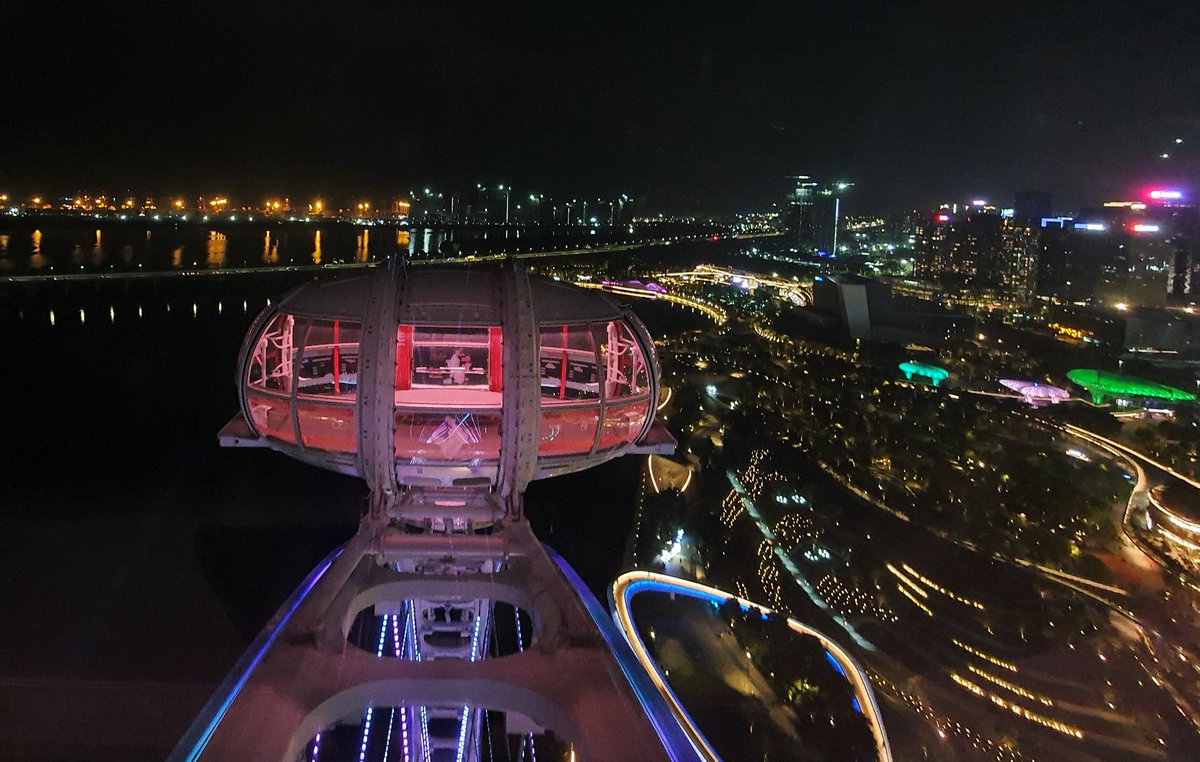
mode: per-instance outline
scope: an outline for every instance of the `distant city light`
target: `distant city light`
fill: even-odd
[[[1182,199],[1183,193],[1177,190],[1154,190],[1149,194],[1152,199],[1161,200],[1175,200]]]
[[[1075,223],[1075,229],[1079,230],[1080,229],[1090,231],[1105,231],[1108,227],[1102,223]]]
[[[972,206],[983,206],[987,205],[986,200],[980,199],[976,199],[972,201]]]
[[[1161,226],[1155,223],[1137,223],[1133,225],[1133,232],[1160,232]]]
[[[1168,159],[1169,158],[1169,154],[1164,152],[1160,154],[1160,158],[1164,159]]]
[[[1073,218],[1060,216],[1058,217],[1045,217],[1041,218],[1041,227],[1045,228],[1050,227],[1065,227],[1066,223],[1071,222]]]
[[[938,222],[947,222],[951,219],[949,214],[942,213],[938,214],[936,218]]]
[[[1129,307],[1127,303],[1122,302],[1118,302],[1113,306],[1119,311],[1128,311]]]

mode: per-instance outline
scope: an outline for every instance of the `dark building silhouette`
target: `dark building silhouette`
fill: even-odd
[[[1027,190],[1016,192],[1014,199],[1014,219],[1020,223],[1038,226],[1042,218],[1052,216],[1053,196],[1045,191]]]

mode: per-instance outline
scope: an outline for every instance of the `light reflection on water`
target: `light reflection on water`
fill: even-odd
[[[593,228],[509,230],[481,227],[412,229],[395,225],[356,225],[331,222],[316,224],[282,222],[170,221],[153,222],[149,219],[123,222],[63,219],[33,227],[30,220],[0,220],[0,266],[10,275],[38,272],[122,272],[132,270],[148,272],[195,268],[212,269],[300,263],[322,265],[365,263],[399,252],[415,257],[426,255],[510,253],[573,248],[585,244],[659,239],[665,234],[649,228],[619,229],[610,232]]]
[[[136,315],[138,321],[147,319],[147,308],[144,304],[131,305],[127,303],[113,303],[106,306],[76,308],[80,326],[87,325],[89,311],[98,309],[107,311],[110,323],[124,322]],[[21,311],[20,316],[23,321],[37,320],[43,321],[53,327],[63,326],[58,310],[51,308],[40,314],[35,310]],[[204,302],[191,302],[191,316],[198,319],[206,312],[224,316],[224,302],[219,300],[207,306]],[[170,301],[149,306],[151,320],[157,317],[156,312],[160,314],[170,314],[172,310]],[[243,300],[241,314],[248,314],[250,305],[247,300]]]
[[[265,264],[270,264],[278,261],[278,242],[273,240],[271,231],[267,230],[265,233],[261,260]]]
[[[369,243],[370,233],[369,229],[363,229],[356,239],[357,246],[355,256],[355,261],[361,263],[369,261]]]
[[[102,231],[96,228],[94,243],[91,252],[91,262],[93,266],[98,267],[105,261],[105,254],[102,236]]]
[[[175,299],[159,300],[152,298],[147,302],[130,300],[105,301],[82,306],[72,305],[68,308],[26,306],[17,312],[19,320],[24,323],[39,323],[53,327],[68,328],[72,325],[88,327],[88,314],[107,313],[110,324],[127,324],[148,319],[152,321],[172,313],[172,304],[183,304],[185,312],[190,303],[190,317],[196,319],[214,315],[224,317],[226,313],[224,307],[225,298],[213,293],[212,298],[203,298],[186,301]],[[259,299],[240,299],[240,312],[235,299],[231,319],[239,315],[243,316],[269,305],[269,300]],[[68,315],[77,314],[79,323],[62,320],[64,311]]]
[[[223,267],[226,262],[228,243],[227,236],[214,230],[209,232],[209,236],[206,245],[206,254],[205,263],[208,267],[213,268]]]

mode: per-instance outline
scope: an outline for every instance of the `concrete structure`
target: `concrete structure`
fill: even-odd
[[[813,309],[818,312],[833,316],[841,328],[853,339],[870,338],[873,320],[878,320],[877,313],[886,311],[886,304],[889,300],[889,289],[885,284],[856,276],[844,274],[815,276],[813,286]]]
[[[659,381],[653,345],[638,318],[603,293],[581,291],[517,271],[415,272],[384,266],[367,277],[302,286],[263,313],[252,326],[242,351],[239,374],[243,412],[220,432],[226,446],[268,447],[315,465],[364,478],[371,492],[358,533],[314,571],[268,625],[176,748],[171,760],[332,759],[479,760],[510,744],[572,759],[692,759],[696,752],[600,606],[568,567],[539,544],[522,517],[522,496],[529,480],[577,470],[626,453],[670,453],[675,443],[652,419]]]

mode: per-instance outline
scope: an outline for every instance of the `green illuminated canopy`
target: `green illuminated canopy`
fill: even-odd
[[[1068,372],[1067,377],[1074,383],[1087,389],[1092,395],[1094,401],[1099,402],[1103,397],[1124,396],[1135,396],[1177,401],[1194,401],[1197,396],[1184,390],[1131,376],[1093,369],[1076,369]]]
[[[936,366],[924,363],[913,361],[907,361],[899,364],[899,369],[905,374],[906,378],[910,379],[915,375],[924,377],[930,379],[935,386],[941,381],[948,377],[949,373],[946,369]]]

